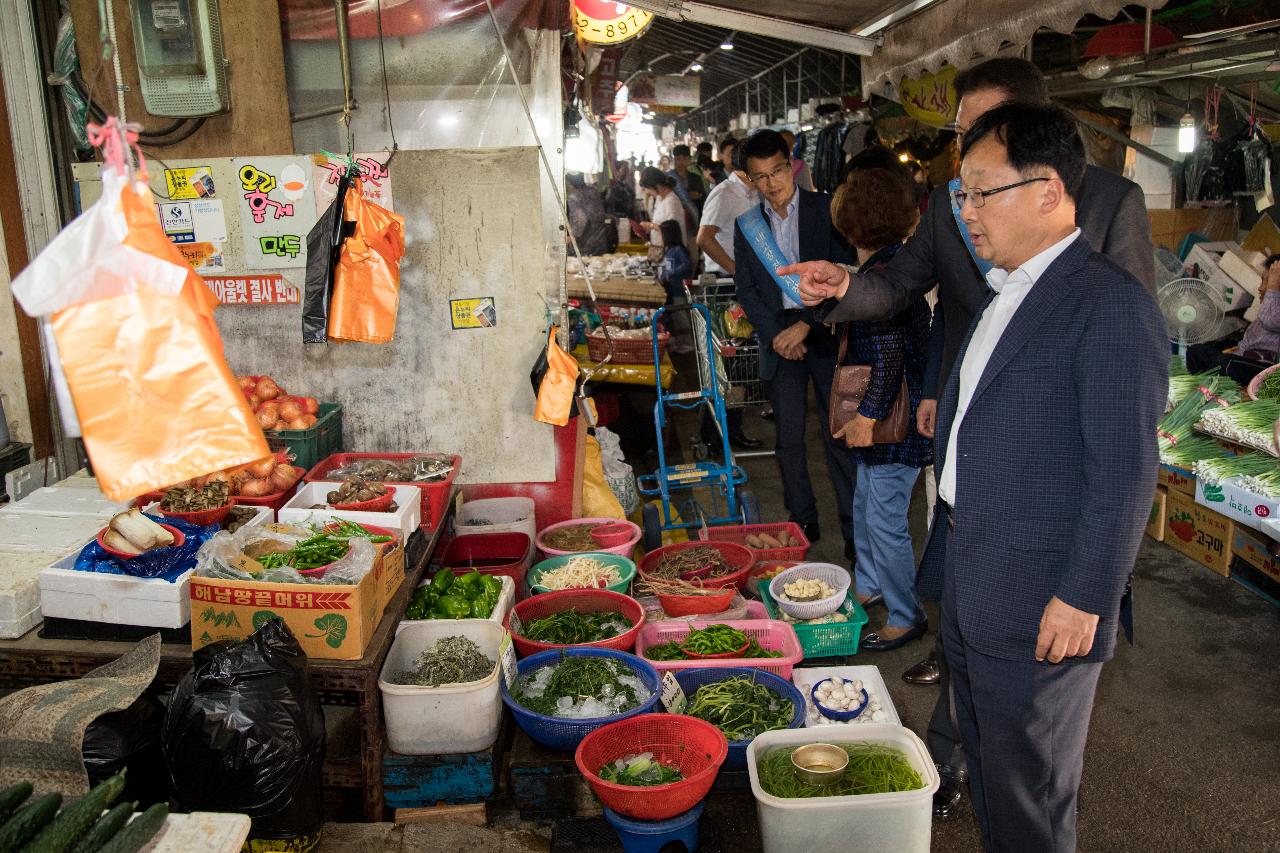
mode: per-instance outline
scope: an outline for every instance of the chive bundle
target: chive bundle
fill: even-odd
[[[1275,455],[1277,451],[1274,436],[1275,423],[1280,417],[1280,399],[1259,399],[1220,409],[1206,409],[1201,415],[1201,426],[1211,433],[1267,452]]]
[[[1280,497],[1280,459],[1260,453],[1246,453],[1236,456],[1225,456],[1220,458],[1203,460],[1195,465],[1196,477],[1209,484],[1217,484],[1229,479],[1248,491],[1267,497]]]
[[[1169,464],[1184,469],[1192,470],[1199,461],[1224,455],[1222,448],[1212,439],[1206,436],[1193,433],[1174,444],[1164,441],[1160,442],[1160,459],[1162,463]]]
[[[902,750],[877,744],[861,743],[838,744],[849,756],[849,764],[845,775],[836,783],[824,786],[815,786],[800,779],[790,758],[798,747],[780,747],[769,751],[760,758],[757,768],[762,789],[770,795],[785,798],[802,798],[859,795],[919,790],[925,785],[920,776],[911,766]]]
[[[1178,444],[1194,436],[1193,427],[1207,410],[1228,410],[1238,404],[1241,397],[1240,385],[1227,377],[1207,374],[1196,374],[1197,383],[1164,417],[1157,428],[1158,443],[1162,458]]]

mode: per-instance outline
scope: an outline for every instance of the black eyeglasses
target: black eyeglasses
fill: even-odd
[[[989,190],[975,189],[959,189],[950,191],[952,202],[956,209],[963,207],[966,199],[976,208],[984,207],[986,198],[1012,189],[1036,182],[1053,180],[1047,177],[1036,177]]]

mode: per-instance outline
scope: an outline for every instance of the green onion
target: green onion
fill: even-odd
[[[791,702],[751,677],[735,677],[701,686],[695,691],[684,713],[716,725],[730,741],[749,740],[766,731],[788,728],[796,709]]]
[[[1198,374],[1196,378],[1202,380],[1190,392],[1185,395],[1161,421],[1157,429],[1159,446],[1162,453],[1193,435],[1193,427],[1205,412],[1210,409],[1234,407],[1240,400],[1240,385],[1227,377]]]
[[[1240,403],[1224,409],[1207,409],[1202,413],[1201,425],[1205,430],[1233,441],[1255,447],[1274,454],[1276,450],[1274,435],[1275,424],[1280,417],[1280,399],[1262,399]]]
[[[756,764],[761,788],[770,795],[785,798],[802,798],[889,793],[918,790],[924,786],[923,780],[910,764],[902,751],[892,747],[866,743],[838,744],[849,756],[849,765],[843,777],[834,784],[819,786],[808,783],[800,779],[790,757],[798,747],[779,747],[766,752]]]

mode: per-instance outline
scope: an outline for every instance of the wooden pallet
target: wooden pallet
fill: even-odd
[[[487,806],[484,802],[465,804],[440,804],[430,807],[406,808],[396,808],[394,814],[394,824],[450,823],[484,827],[487,823]]]
[[[556,820],[573,817],[587,817],[602,814],[602,808],[575,765],[573,753],[554,752],[534,742],[518,727],[514,733],[511,748],[509,770],[509,795],[523,820]]]
[[[501,774],[502,759],[509,739],[506,729],[512,724],[507,717],[494,745],[485,750],[468,754],[410,756],[387,752],[383,757],[382,776],[386,807],[399,810],[431,808],[441,805],[478,804],[495,799]]]

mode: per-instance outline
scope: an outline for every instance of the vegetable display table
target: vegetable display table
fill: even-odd
[[[405,581],[388,605],[363,657],[358,660],[308,660],[312,683],[325,705],[355,706],[361,735],[358,754],[334,758],[335,744],[329,744],[323,775],[325,787],[362,790],[364,819],[369,822],[381,821],[384,809],[382,771],[385,737],[378,676],[396,633],[396,628],[440,541],[455,504],[451,494],[446,516],[433,533],[417,533],[407,542]],[[40,637],[38,626],[17,639],[0,641],[0,689],[17,689],[81,676],[129,651],[133,643],[73,640],[47,640]],[[188,644],[163,643],[155,685],[172,688],[192,667],[192,652]]]

